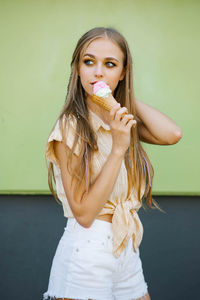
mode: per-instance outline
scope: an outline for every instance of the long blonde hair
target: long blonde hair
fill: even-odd
[[[84,34],[79,40],[72,57],[71,66],[71,73],[67,92],[66,101],[58,118],[64,142],[66,124],[64,120],[69,120],[71,115],[76,121],[76,133],[73,146],[69,153],[67,167],[72,177],[72,183],[75,178],[77,179],[77,185],[74,190],[74,198],[76,196],[78,189],[82,184],[86,185],[86,192],[88,189],[90,181],[90,175],[92,170],[91,164],[93,152],[98,149],[96,136],[88,121],[89,117],[89,112],[85,98],[85,94],[78,75],[79,62],[84,49],[86,49],[91,42],[99,38],[106,37],[118,45],[124,54],[124,61],[125,75],[123,80],[119,82],[114,92],[115,99],[123,106],[127,107],[128,111],[136,117],[136,111],[134,98],[133,83],[132,58],[128,45],[124,37],[116,30],[112,28],[97,27],[92,29]],[[152,197],[152,188],[154,171],[151,163],[147,155],[140,142],[137,126],[131,129],[131,141],[130,146],[125,155],[125,161],[128,177],[128,198],[134,186],[138,200],[144,206],[143,199],[146,198],[146,203],[150,208],[152,205],[160,209],[156,202]],[[53,177],[55,182],[53,170],[53,164],[49,161],[48,172],[48,181],[50,190],[59,203],[58,199],[53,187]],[[78,159],[77,167],[73,170],[71,168],[73,153],[79,139],[81,139],[81,150]],[[143,197],[141,194],[141,187],[143,182],[145,182],[145,189]]]

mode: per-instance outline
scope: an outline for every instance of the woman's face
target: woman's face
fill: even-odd
[[[98,81],[104,81],[108,85],[109,85],[113,93],[119,82],[119,80],[123,80],[125,73],[123,65],[124,56],[122,51],[117,44],[113,42],[107,38],[98,38],[89,44],[89,46],[84,50],[80,59],[79,68],[79,74],[82,86],[87,94],[92,95],[93,93],[93,84]]]

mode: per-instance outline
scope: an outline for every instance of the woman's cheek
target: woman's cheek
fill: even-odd
[[[118,84],[119,80],[119,78],[115,78],[111,81],[112,83],[110,87],[113,92],[116,88]]]

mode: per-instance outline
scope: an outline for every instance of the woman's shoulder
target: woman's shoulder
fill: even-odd
[[[76,130],[77,122],[76,118],[72,115],[68,116],[64,115],[57,119],[57,120],[48,138],[46,148],[46,158],[50,161],[57,164],[57,159],[55,158],[54,147],[54,143],[55,141],[64,142],[71,150],[73,147],[76,135]],[[80,154],[81,146],[81,142],[79,137],[73,151],[77,156]]]

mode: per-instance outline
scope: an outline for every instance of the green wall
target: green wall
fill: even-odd
[[[147,0],[103,1],[31,0],[27,1],[9,0],[5,1],[1,0],[0,5],[1,56],[0,54],[1,70],[0,128],[1,140],[0,154],[1,160],[0,193],[48,193],[47,172],[44,158],[45,144],[50,131],[64,102],[69,74],[69,66],[73,50],[79,37],[89,29],[96,26],[113,26],[124,34],[128,41],[131,49],[134,61],[134,80],[136,97],[169,115],[183,129],[183,137],[177,145],[167,146],[144,145],[155,167],[154,194],[200,194],[200,166],[199,151],[200,147],[199,122],[200,103],[199,98],[200,91],[199,76],[200,62],[199,57],[200,49],[199,33],[200,23],[199,19],[200,1],[178,1]]]

